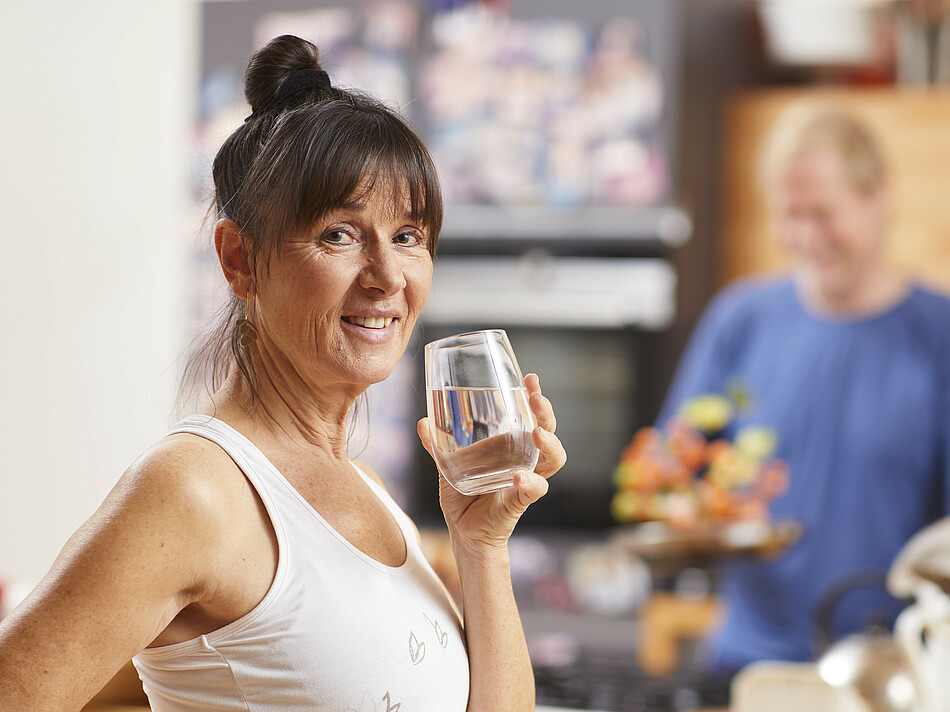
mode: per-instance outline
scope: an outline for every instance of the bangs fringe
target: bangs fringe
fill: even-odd
[[[383,185],[390,190],[394,201],[408,201],[409,216],[423,225],[428,233],[428,250],[434,255],[442,220],[442,197],[436,169],[423,144],[403,121],[386,110],[348,107],[342,113],[338,102],[325,102],[290,114],[274,128],[274,138],[262,152],[256,164],[267,169],[252,170],[242,187],[258,197],[258,207],[243,226],[253,235],[265,267],[270,253],[279,250],[285,236],[303,232],[331,211],[361,200]]]

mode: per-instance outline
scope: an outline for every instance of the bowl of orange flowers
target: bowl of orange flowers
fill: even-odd
[[[760,425],[744,425],[730,438],[726,434],[740,409],[736,399],[717,394],[707,394],[691,399],[661,428],[640,428],[622,452],[614,476],[616,490],[611,503],[612,516],[621,524],[639,524],[631,540],[640,554],[679,552],[690,553],[763,549],[775,545],[783,548],[797,539],[801,531],[796,522],[772,522],[769,504],[788,489],[789,465],[775,455],[779,439],[774,429]]]

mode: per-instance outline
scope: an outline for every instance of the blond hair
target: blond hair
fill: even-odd
[[[794,158],[811,149],[830,148],[842,156],[847,176],[854,188],[864,195],[870,195],[882,187],[887,177],[887,165],[878,141],[869,127],[848,110],[828,101],[805,100],[793,104],[780,115],[767,135],[759,164],[759,184],[765,191]]]

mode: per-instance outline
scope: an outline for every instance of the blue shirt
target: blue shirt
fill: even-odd
[[[735,669],[756,659],[812,660],[816,605],[828,588],[854,572],[875,570],[885,573],[902,545],[914,532],[950,510],[948,413],[950,409],[950,298],[915,286],[901,302],[876,316],[854,320],[823,318],[804,310],[791,281],[747,281],[727,289],[715,298],[693,334],[661,415],[662,423],[687,399],[703,393],[725,393],[731,382],[740,382],[753,401],[731,428],[753,423],[775,427],[779,438],[778,456],[790,463],[789,491],[772,503],[772,517],[799,519],[805,532],[800,542],[779,558],[732,564],[721,572],[720,589],[728,610],[724,625],[712,642],[714,662],[724,669]],[[842,601],[833,614],[833,637],[863,629],[872,614],[889,626],[901,606],[881,592],[862,591]]]

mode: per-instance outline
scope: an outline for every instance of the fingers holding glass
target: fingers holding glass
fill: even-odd
[[[440,470],[450,484],[463,494],[481,494],[511,487],[517,472],[535,470],[540,454],[533,433],[537,425],[535,407],[529,401],[529,392],[504,330],[487,330],[448,337],[428,344],[425,349],[429,440],[432,454]],[[536,376],[532,381],[534,392],[540,393]]]

